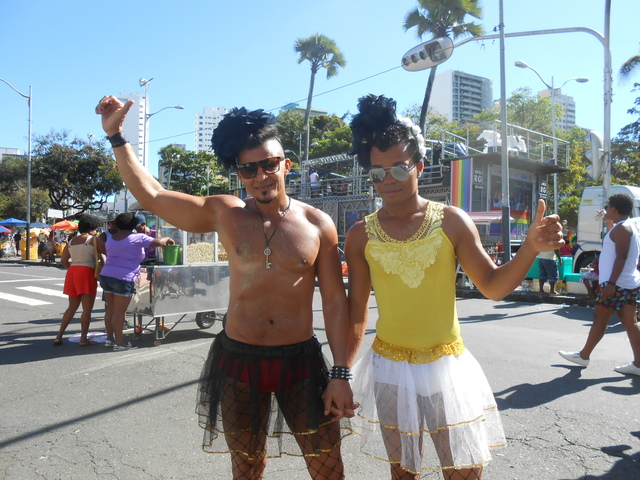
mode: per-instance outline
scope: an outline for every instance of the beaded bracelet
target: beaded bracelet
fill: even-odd
[[[127,139],[123,133],[124,132],[119,132],[111,136],[106,138],[111,144],[112,148],[115,148],[123,146],[130,142]]]
[[[347,381],[352,379],[352,373],[348,367],[340,366],[333,366],[330,375],[331,379],[347,380]]]

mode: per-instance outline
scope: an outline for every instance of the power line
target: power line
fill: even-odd
[[[399,68],[402,66],[397,66],[386,70],[355,81],[318,94],[313,94],[312,99],[338,90],[344,88],[351,86],[364,81],[384,74]],[[284,108],[284,106],[288,105],[292,103],[297,103],[302,102],[307,100],[307,97],[303,98],[294,102],[290,102],[282,106],[273,108],[266,111],[271,111]]]
[[[369,76],[344,85],[328,90],[324,92],[312,95],[312,98],[315,98],[362,82],[370,79],[387,73],[396,69],[401,68],[401,66],[397,66],[386,70]],[[147,143],[157,142],[179,137],[189,135],[196,133],[196,131],[191,131],[162,138],[151,140],[150,139]],[[307,100],[307,98],[303,98],[294,102],[290,102],[284,105],[279,107],[275,107],[266,111],[270,112],[276,110],[282,109],[285,106],[294,103],[302,102]]]

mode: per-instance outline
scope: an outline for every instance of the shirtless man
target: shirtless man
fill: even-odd
[[[288,197],[285,190],[285,177],[292,167],[276,134],[274,116],[258,110],[233,109],[220,123],[213,135],[212,144],[221,164],[236,171],[251,197],[245,200],[229,195],[198,197],[164,189],[138,162],[133,149],[121,133],[124,119],[133,102],[122,103],[111,95],[102,99],[96,108],[114,151],[124,182],[144,209],[155,213],[180,229],[198,233],[216,231],[229,256],[230,294],[226,326],[213,343],[201,377],[198,410],[201,426],[206,429],[203,450],[231,453],[233,479],[263,479],[267,456],[286,454],[300,455],[296,442],[302,451],[312,479],[344,479],[340,447],[342,434],[339,419],[353,415],[352,393],[348,381],[348,308],[341,275],[337,231],[330,217],[317,209]],[[334,362],[329,382],[319,343],[313,334],[313,300],[316,277],[319,281],[326,331]],[[277,442],[277,452],[267,448],[267,442]]]

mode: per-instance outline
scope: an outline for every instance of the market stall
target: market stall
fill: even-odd
[[[216,233],[196,234],[182,231],[157,218],[158,237],[172,237],[176,246],[166,246],[162,249],[157,249],[155,263],[142,266],[136,282],[136,291],[128,310],[134,317],[134,327],[137,335],[153,327],[156,336],[155,345],[159,345],[174,328],[189,314],[196,314],[195,321],[200,328],[209,328],[218,320],[224,321],[224,315],[227,309],[229,294],[229,269],[225,254],[221,251]],[[166,319],[170,319],[172,324],[171,328],[164,328]]]

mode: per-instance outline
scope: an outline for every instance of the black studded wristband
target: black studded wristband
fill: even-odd
[[[330,377],[332,379],[347,380],[347,381],[352,379],[352,375],[350,370],[348,367],[340,366],[333,366],[331,370]]]
[[[110,137],[107,137],[107,139],[111,144],[112,148],[115,148],[123,146],[130,142],[127,139],[123,133],[124,132],[119,132]]]

